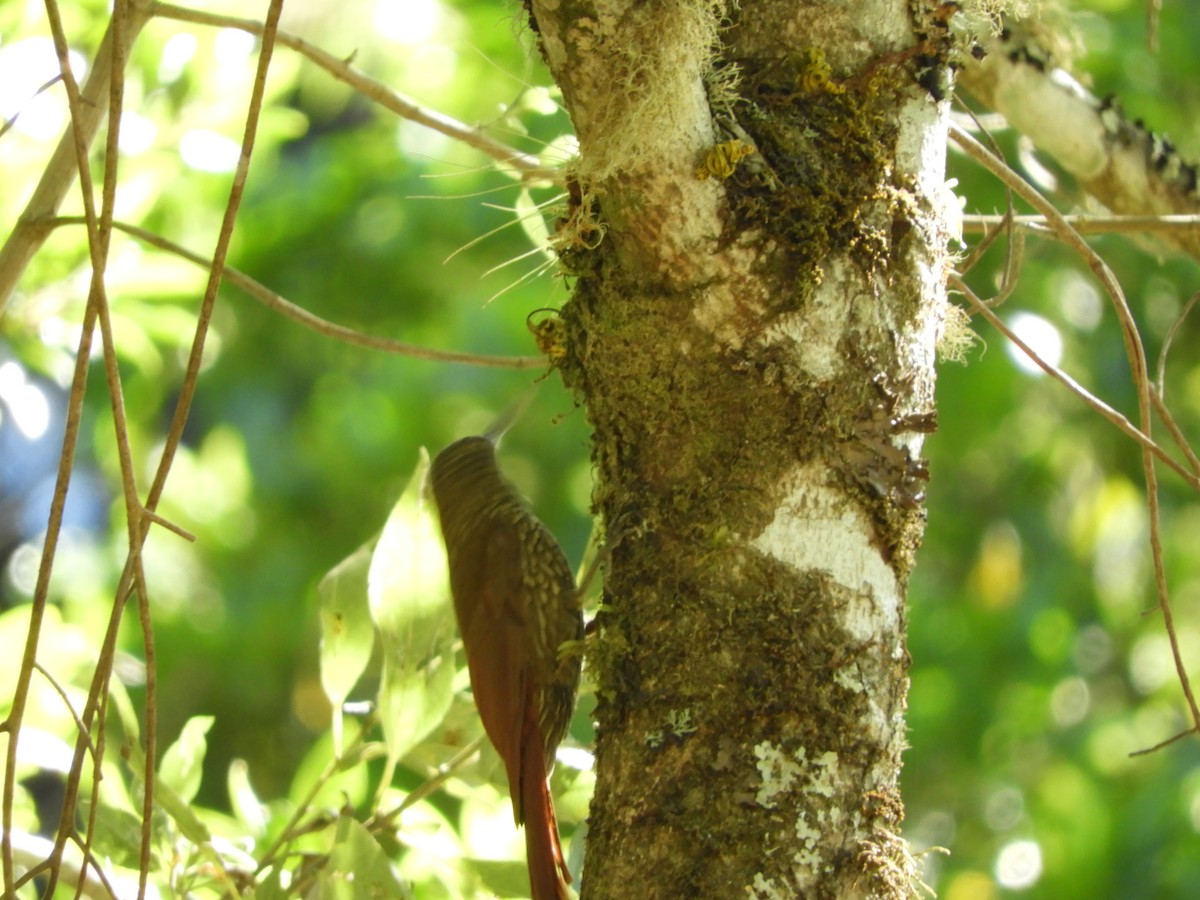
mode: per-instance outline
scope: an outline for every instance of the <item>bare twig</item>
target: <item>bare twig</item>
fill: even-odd
[[[1157,54],[1159,50],[1159,37],[1162,0],[1146,0],[1146,39],[1147,47],[1151,53]]]
[[[38,662],[34,661],[33,666],[48,682],[63,702],[64,706],[70,714],[76,726],[78,734],[83,738],[91,755],[96,756],[96,749],[92,742],[87,727],[78,714],[65,690],[48,670]]]
[[[122,39],[130,20],[129,0],[118,0],[114,5],[111,22],[114,39],[110,84],[101,215],[97,233],[88,232],[93,271],[93,290],[97,296],[104,362],[125,504],[129,567],[133,570],[140,608],[149,608],[144,567],[141,555],[142,509],[129,439],[123,392],[115,342],[104,281],[110,247],[119,163],[119,133],[123,105],[126,52]],[[104,688],[93,696],[97,704],[97,757],[93,761],[92,794],[83,845],[85,867],[91,858],[91,849],[99,807],[99,792],[106,734],[107,689],[112,670],[110,661],[106,668],[96,670],[96,679]],[[143,800],[140,844],[139,897],[144,896],[150,867],[153,785],[151,773]],[[154,687],[156,669],[152,650],[146,654],[147,692],[145,704],[147,758],[155,759],[157,708]],[[85,209],[90,208],[90,179],[81,162],[81,186],[85,195]],[[114,599],[114,609],[123,615],[124,603],[119,593]],[[152,644],[152,638],[143,627],[144,643]]]
[[[146,519],[173,533],[187,541],[193,543],[196,541],[196,536],[191,532],[174,522],[164,517],[153,511],[147,510],[143,507],[140,514]]]
[[[30,614],[24,652],[8,716],[3,727],[11,734],[6,749],[0,833],[0,866],[3,870],[4,896],[14,894],[14,874],[11,837],[18,742],[41,633],[50,581],[77,444],[94,326],[99,310],[100,293],[92,290],[86,307],[70,395],[62,449]],[[47,0],[47,13],[72,114],[71,125],[59,145],[27,210],[44,207],[55,209],[73,180],[70,169],[87,176],[87,149],[99,123],[99,112],[92,109],[110,79],[110,71],[89,78],[88,89],[95,88],[96,96],[90,100],[85,120],[79,87],[69,67],[67,43],[55,0]],[[21,221],[0,254],[0,311],[7,294],[45,235],[18,235],[30,223]],[[65,814],[47,866],[50,874],[47,894],[53,891],[71,817]],[[72,782],[78,787],[77,766],[82,764],[83,744],[78,741],[63,809],[73,809]],[[111,69],[114,34],[111,24],[96,64]],[[97,231],[89,181],[84,196],[90,241]],[[13,283],[4,287],[7,278]]]
[[[36,89],[29,99],[32,100],[47,91],[61,80],[61,75],[55,75]],[[0,125],[0,137],[3,137],[15,124],[21,114],[21,110],[20,109]]]
[[[1131,752],[1127,755],[1134,757],[1151,754],[1165,747],[1200,731],[1195,725],[1170,737],[1150,747]]]
[[[1182,477],[1193,488],[1200,490],[1200,476],[1189,471],[1165,452],[1153,439],[1141,431],[1125,416],[1091,393],[1063,370],[1043,358],[1004,323],[983,299],[974,293],[959,276],[953,275],[949,279],[950,286],[964,296],[975,311],[980,314],[1007,339],[1029,356],[1040,368],[1075,394],[1087,405],[1097,412]]]
[[[1172,344],[1177,333],[1190,314],[1192,310],[1200,299],[1200,291],[1193,294],[1185,304],[1165,335],[1157,364],[1157,386],[1159,394],[1165,398],[1165,371],[1167,358]]]
[[[1063,215],[1062,219],[1080,234],[1130,233],[1136,232],[1155,233],[1191,233],[1200,230],[1200,215],[1168,215],[1160,216],[1138,215],[1107,215],[1079,214],[1075,215]],[[1005,222],[1008,217],[1000,215],[967,214],[962,217],[964,233],[984,233]],[[1038,215],[1011,216],[1011,221],[1014,226],[1049,235],[1056,235],[1046,217]]]
[[[1157,367],[1157,381],[1152,396],[1156,411],[1177,445],[1187,458],[1194,471],[1200,473],[1200,458],[1192,448],[1165,402],[1165,370],[1168,355],[1176,334],[1200,298],[1200,292],[1192,295],[1168,330],[1160,352]]]
[[[93,197],[93,187],[87,154],[90,138],[85,129],[83,98],[69,68],[66,38],[55,0],[47,0],[47,12],[72,117],[76,163],[88,232],[88,245],[92,268],[88,307],[93,322],[99,320],[103,339],[105,367],[119,449],[125,500],[133,537],[138,526],[140,507],[127,435],[122,391],[104,283],[116,190],[119,124],[123,97],[125,45],[122,37],[130,19],[128,0],[116,3],[110,26],[112,41],[109,82],[108,129],[102,211],[98,222]],[[113,656],[102,653],[93,672],[93,684],[80,724],[80,730],[65,787],[64,812],[47,865],[48,875],[47,893],[52,893],[58,878],[67,841],[72,835],[84,756],[90,751],[92,760],[92,802],[83,846],[83,873],[92,862],[91,845],[95,821],[105,736],[104,717],[100,716],[94,748],[89,732],[97,706],[104,704]],[[145,604],[144,579],[141,575],[140,542],[130,541],[130,566],[138,576],[139,593]],[[114,641],[123,605],[119,594],[113,606],[107,643]],[[142,870],[149,870],[149,816],[143,821]],[[53,547],[43,557],[43,569],[48,572],[53,566]],[[147,705],[148,725],[153,726],[153,708]],[[147,729],[151,748],[153,727]]]
[[[995,241],[1003,234],[1012,232],[1012,217],[1009,212],[1002,216],[963,216],[963,233],[983,233],[983,238],[971,248],[970,253],[957,265],[957,270],[961,275],[965,275],[971,271]],[[975,227],[968,229],[966,223],[968,218],[985,221],[975,221]]]
[[[93,900],[127,900],[132,897],[133,886],[123,883],[111,884],[102,870],[93,863],[86,869],[78,859],[66,858],[61,867],[61,882],[78,890],[78,895]],[[26,871],[18,883],[27,883],[48,870],[48,858],[52,848],[52,842],[44,838],[18,831],[13,840],[15,861]]]
[[[484,735],[479,735],[465,745],[451,758],[437,767],[436,773],[411,792],[395,807],[383,813],[376,812],[367,822],[368,828],[386,827],[401,813],[432,794],[477,753],[484,739]]]
[[[540,356],[506,357],[439,350],[358,331],[322,318],[293,303],[235,268],[226,267],[224,273],[226,282],[239,288],[269,308],[318,333],[350,344],[384,352],[441,362],[459,363],[488,367],[527,369],[547,366],[545,358]],[[212,264],[210,260],[148,230],[120,221],[112,223],[114,228],[206,269]],[[56,225],[79,224],[83,221],[80,217],[58,217],[51,221]]]
[[[106,376],[111,400],[131,539],[137,532],[140,506],[128,442],[122,390],[104,282],[116,191],[119,129],[123,99],[125,47],[123,36],[131,18],[128,0],[116,3],[110,25],[112,40],[109,83],[108,127],[102,209],[98,221],[93,198],[93,185],[87,155],[90,138],[80,123],[73,127],[76,164],[88,231],[88,245],[92,268],[88,305],[101,325]],[[105,702],[113,657],[102,654],[93,672],[93,684],[81,722],[82,726],[65,786],[64,811],[49,862],[48,894],[54,890],[67,840],[71,837],[85,751],[92,749],[92,799],[86,836],[82,845],[84,873],[92,862],[91,841],[93,836],[105,740],[104,716],[99,717],[95,747],[91,747],[89,732],[95,711]],[[66,39],[55,0],[48,0],[47,10],[73,123],[84,122],[83,98],[69,68]],[[140,555],[140,543],[130,539],[130,563],[142,602],[146,602]],[[149,815],[143,821],[142,870],[149,870]],[[108,640],[113,641],[124,604],[119,594],[114,603]],[[151,701],[147,701],[148,741],[152,749],[154,712]],[[52,557],[44,559],[47,569],[53,566]]]
[[[1012,189],[1005,188],[1005,212],[986,230],[984,238],[972,251],[958,271],[964,276],[982,257],[992,242],[1002,233],[1008,237],[1005,254],[1004,274],[1000,292],[995,297],[988,301],[988,305],[994,308],[1002,305],[1015,289],[1018,282],[1024,250],[1024,236],[1022,231],[1014,228],[1013,223],[1016,217]],[[997,156],[1001,155],[1001,151],[988,125],[971,108],[965,108],[967,127],[978,130],[982,138]]]

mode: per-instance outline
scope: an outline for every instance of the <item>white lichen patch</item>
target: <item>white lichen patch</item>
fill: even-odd
[[[795,895],[793,890],[789,888],[782,888],[772,879],[768,879],[760,872],[755,875],[752,885],[745,887],[747,896],[756,900],[792,900]]]
[[[764,741],[753,747],[762,783],[756,795],[756,801],[762,806],[769,809],[775,807],[775,797],[791,790],[793,785],[801,775],[804,767],[806,750],[802,747],[798,750],[795,759],[788,757],[784,752],[769,741]]]
[[[833,677],[835,684],[853,693],[858,694],[866,692],[866,686],[857,667],[847,665],[841,667],[836,670]]]
[[[895,154],[896,175],[905,183],[913,183],[917,191],[926,198],[931,198],[943,188],[947,148],[946,131],[950,107],[930,105],[924,97],[905,102],[900,112]]]
[[[808,793],[814,793],[828,798],[833,796],[838,778],[839,759],[837,754],[831,750],[812,760],[810,782],[804,790]]]
[[[821,832],[819,829],[808,824],[806,815],[802,813],[798,818],[796,824],[796,835],[806,846],[815,846],[815,841],[820,838]]]
[[[680,737],[693,733],[698,729],[694,722],[691,709],[689,708],[682,710],[674,710],[669,711],[667,719],[667,724],[671,731],[675,736]]]
[[[811,841],[812,845],[796,852],[792,859],[794,866],[794,877],[798,887],[806,886],[814,881],[820,862],[820,856],[815,848],[816,842],[815,836]]]
[[[845,365],[845,355],[841,347],[841,341],[851,321],[846,298],[856,289],[846,281],[851,273],[844,260],[834,259],[825,263],[826,273],[821,283],[813,287],[811,295],[800,310],[781,316],[763,333],[762,342],[767,347],[785,346],[795,353],[798,367],[814,380],[827,381],[836,379]]]
[[[857,641],[877,640],[880,635],[898,632],[901,597],[894,573],[871,542],[872,526],[863,520],[863,513],[848,503],[843,495],[825,486],[826,470],[815,463],[801,467],[794,472],[787,493],[773,520],[751,543],[756,549],[800,572],[823,571],[837,584],[845,588],[849,599],[841,609],[842,625],[850,636]]]
[[[827,865],[822,854],[822,845],[828,842],[831,831],[844,832],[847,825],[855,827],[859,824],[856,816],[848,816],[836,800],[842,791],[840,757],[836,752],[826,751],[811,757],[806,748],[800,747],[790,753],[770,741],[762,741],[753,748],[762,781],[756,799],[764,808],[775,809],[786,795],[809,795],[820,797],[820,801],[798,802],[793,826],[795,834],[788,878],[791,896],[802,895],[818,880]],[[771,897],[776,883],[764,881],[760,874],[746,890],[750,897]]]
[[[776,807],[778,797],[793,791],[833,798],[839,781],[840,758],[835,751],[827,751],[809,760],[807,750],[803,746],[790,754],[770,741],[762,741],[754,747],[761,784],[755,799],[762,806],[769,809]]]

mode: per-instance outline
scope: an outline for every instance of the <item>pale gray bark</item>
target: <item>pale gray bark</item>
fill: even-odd
[[[963,70],[961,82],[966,92],[997,113],[1076,179],[1092,200],[1114,213],[1128,215],[1200,215],[1197,164],[1179,156],[1167,136],[1154,133],[1127,118],[1115,98],[1097,98],[1030,33],[1017,29],[986,43],[987,56]],[[1170,246],[1200,259],[1200,231],[1195,228],[1156,231],[1156,238]]]

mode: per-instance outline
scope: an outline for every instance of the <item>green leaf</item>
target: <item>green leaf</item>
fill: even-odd
[[[155,786],[155,801],[176,823],[183,835],[194,844],[201,845],[208,843],[211,839],[211,833],[185,799],[166,782],[158,782]]]
[[[453,646],[455,638],[454,614],[449,595],[448,572],[444,548],[425,486],[430,465],[427,452],[422,447],[416,471],[390,515],[373,553],[367,581],[371,613],[380,631],[383,653],[383,666],[379,698],[379,711],[388,753],[388,768],[382,785],[388,784],[394,764],[441,723],[451,703],[454,671]]]
[[[321,872],[312,892],[308,896],[314,900],[376,900],[383,897],[412,897],[411,892],[397,877],[390,862],[371,834],[362,824],[350,817],[343,817],[338,822],[333,850],[330,854],[328,864]]]
[[[186,805],[194,798],[200,787],[203,763],[206,751],[206,736],[214,722],[214,716],[194,716],[185,724],[179,737],[164,753],[159,764],[158,774],[159,784],[168,786]]]
[[[368,575],[368,590],[370,613],[385,640],[432,643],[442,635],[446,614],[450,612],[447,563],[443,543],[426,489],[430,464],[427,450],[420,448],[417,466],[408,484],[392,510],[375,546]]]
[[[118,865],[137,866],[139,859],[142,827],[141,818],[132,811],[114,807],[101,802],[95,809],[94,824],[92,834],[93,845],[96,850]]]
[[[362,674],[370,659],[374,644],[374,629],[368,602],[368,573],[371,565],[372,545],[370,540],[328,572],[318,584],[322,635],[320,647],[320,672],[322,688],[333,706],[334,751],[340,754],[342,747],[342,706]]]
[[[379,700],[379,714],[388,751],[388,767],[380,787],[390,784],[392,771],[396,763],[441,723],[449,709],[453,695],[452,684],[455,673],[451,651],[443,655],[438,655],[417,666],[411,665],[403,652],[388,653],[384,660]]]

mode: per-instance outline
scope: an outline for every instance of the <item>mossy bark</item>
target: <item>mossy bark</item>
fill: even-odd
[[[566,336],[561,375],[583,398],[595,431],[596,507],[606,523],[611,552],[602,611],[586,657],[598,686],[597,789],[589,818],[583,897],[904,897],[913,892],[913,862],[898,832],[904,809],[898,791],[907,685],[903,591],[923,529],[921,437],[932,428],[933,353],[944,302],[943,154],[946,109],[938,87],[942,32],[906,3],[808,4],[765,0],[727,9],[711,2],[533,2],[531,20],[580,133],[581,151],[559,245],[576,287],[562,314]]]

